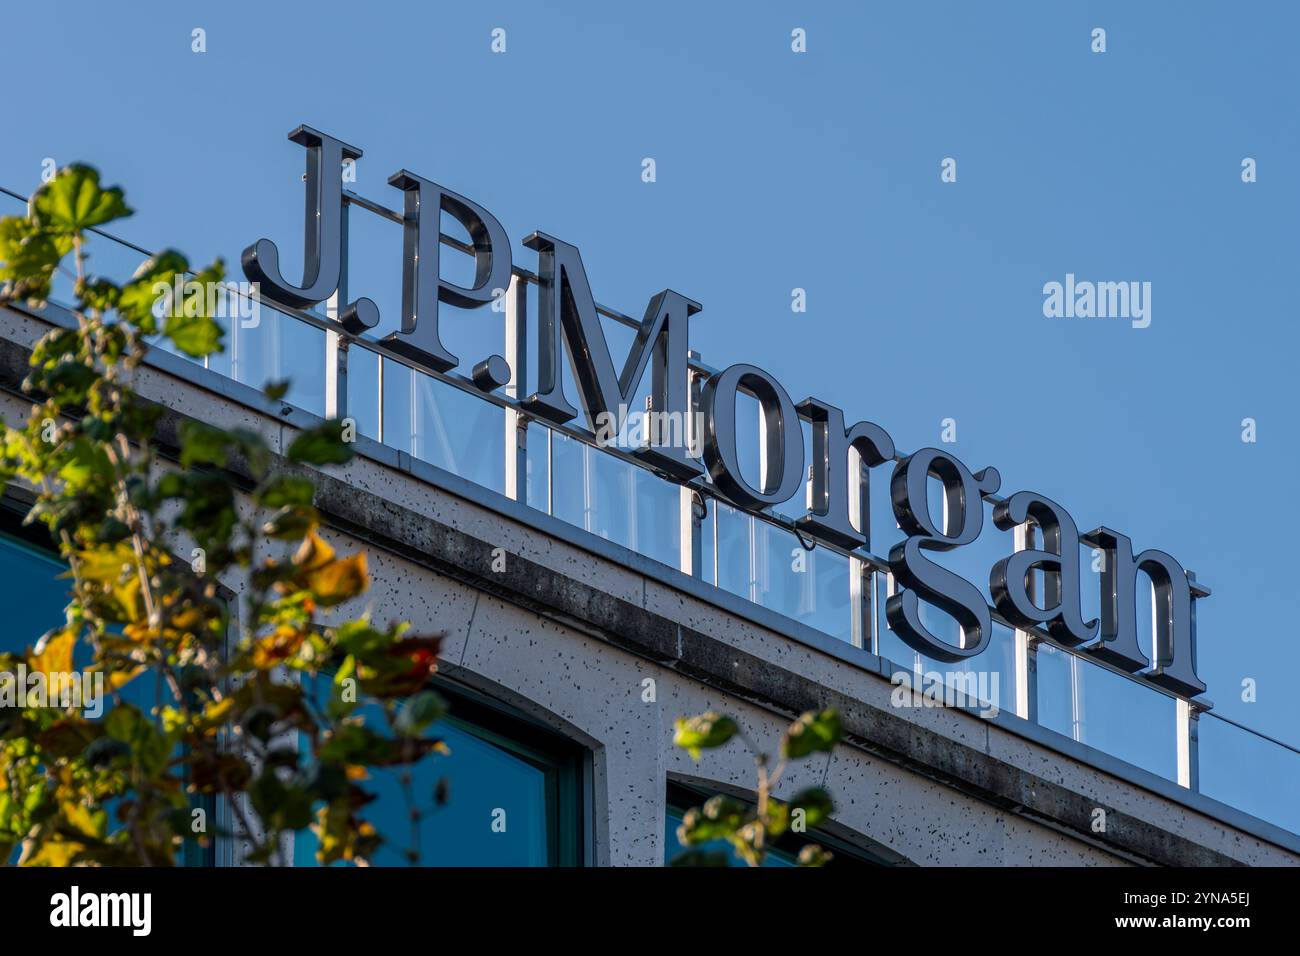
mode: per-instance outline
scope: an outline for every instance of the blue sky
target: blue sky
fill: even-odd
[[[92,2],[9,5],[5,15],[12,102],[0,184],[26,192],[38,182],[42,159],[91,161],[126,189],[137,214],[116,230],[133,242],[237,262],[241,249],[263,235],[277,240],[291,271],[300,260],[302,151],[284,137],[303,122],[365,149],[356,190],[395,206],[387,176],[403,166],[470,196],[497,214],[515,243],[516,263],[536,265],[519,240],[537,228],[580,246],[597,299],[638,316],[650,295],[668,286],[703,303],[691,340],[713,366],[749,361],[771,371],[797,400],[811,393],[886,427],[903,450],[939,443],[941,419],[957,419],[956,453],[974,469],[996,464],[1006,492],[1032,488],[1068,506],[1082,529],[1105,524],[1175,556],[1215,590],[1200,606],[1200,670],[1220,711],[1285,739],[1300,741],[1292,561],[1266,515],[1299,466],[1293,392],[1298,66],[1291,47],[1300,18],[1287,4],[1117,3],[700,4],[516,3],[136,3],[116,8]],[[1042,286],[1069,273],[1081,279],[1152,282],[1152,323],[1044,317]],[[400,268],[395,232],[378,248],[353,241],[376,286],[353,291],[393,302]],[[507,54],[489,52],[492,28],[507,30]],[[806,28],[808,53],[791,53],[790,30]],[[807,289],[807,313],[790,312],[791,288]],[[1243,677],[1258,681],[1258,703],[1238,699]],[[942,158],[957,159],[957,183],[940,183]],[[1258,161],[1258,183],[1240,181],[1242,158]],[[1107,29],[1107,52],[1090,52],[1090,30]],[[1241,442],[1242,418],[1257,419],[1258,442]],[[657,183],[641,182],[642,158],[656,159]],[[206,30],[207,53],[191,52],[193,28]]]

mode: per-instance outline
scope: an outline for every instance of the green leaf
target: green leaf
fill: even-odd
[[[164,320],[163,334],[183,353],[194,358],[200,358],[223,351],[222,338],[224,333],[219,324],[205,315],[189,315],[170,313]]]
[[[72,248],[71,238],[49,234],[29,218],[13,216],[0,219],[0,280],[15,282],[25,281],[44,287],[47,294],[51,275],[61,260]]]
[[[33,219],[42,228],[61,233],[76,233],[131,215],[133,211],[125,204],[122,190],[117,187],[103,188],[100,184],[98,171],[90,166],[75,164],[58,171],[53,179],[41,186],[31,198],[30,206]]]
[[[445,715],[448,707],[442,697],[433,691],[425,690],[408,699],[402,707],[393,723],[396,733],[409,737],[420,736],[426,729]]]
[[[186,419],[179,425],[179,436],[181,444],[181,463],[183,468],[188,468],[197,463],[225,466],[227,459],[227,446],[230,440],[228,434],[223,430],[192,419]]]
[[[822,867],[833,860],[833,854],[817,844],[808,844],[801,849],[798,856],[798,866],[803,867]]]
[[[311,429],[301,432],[290,445],[286,456],[292,461],[311,465],[346,464],[353,456],[353,451],[349,443],[342,441],[342,421],[331,420]]]
[[[287,789],[272,769],[266,769],[254,780],[249,790],[249,797],[253,807],[264,820],[269,818],[278,811],[288,795]]]
[[[106,485],[113,480],[113,471],[111,462],[101,446],[83,438],[77,438],[67,446],[63,464],[59,470],[59,477],[67,483],[68,490],[76,492],[97,485]]]
[[[116,307],[120,294],[120,289],[111,281],[101,278],[96,278],[78,283],[75,291],[81,301],[81,310],[105,313]]]
[[[701,807],[687,811],[677,831],[678,841],[684,845],[691,846],[709,842],[713,840],[730,838],[746,821],[748,810],[743,804],[722,795],[715,795]]]
[[[128,704],[123,703],[115,706],[109,711],[104,721],[104,728],[109,737],[130,746],[133,762],[150,775],[156,774],[165,766],[174,741],[160,732],[150,719],[137,709]]]
[[[143,329],[147,334],[157,330],[158,319],[164,315],[163,306],[171,301],[164,289],[173,290],[176,275],[184,276],[189,270],[188,260],[177,251],[168,249],[145,261],[138,267],[128,283],[121,289],[117,305],[119,315]]]
[[[789,759],[798,759],[819,751],[829,752],[840,738],[842,733],[838,713],[830,708],[819,712],[808,711],[803,714],[792,723],[781,742],[781,755]]]
[[[702,750],[721,746],[728,742],[739,730],[738,726],[732,718],[713,712],[708,712],[701,715],[676,719],[673,744],[684,749],[697,761]]]
[[[834,808],[832,799],[828,791],[820,787],[811,787],[797,793],[791,800],[789,804],[790,820],[797,820],[796,811],[803,810],[804,816],[803,823],[809,827],[816,826],[828,819],[832,813]]]
[[[30,389],[43,392],[60,405],[76,405],[84,403],[92,388],[99,380],[99,376],[94,369],[78,360],[70,359],[55,364],[51,367],[34,369],[28,377],[24,385]]]
[[[773,836],[777,836],[783,833],[788,829],[790,822],[790,805],[769,797],[765,820],[764,820],[768,833]]]
[[[55,328],[43,335],[34,347],[29,363],[34,368],[51,368],[66,357],[77,357],[82,344],[82,334],[76,329],[63,329]]]
[[[229,436],[245,459],[252,474],[260,481],[266,472],[271,460],[271,453],[265,439],[256,431],[242,427],[235,427],[228,432]]]
[[[315,491],[314,483],[308,478],[280,473],[274,476],[259,489],[256,496],[258,502],[266,508],[281,508],[291,506],[311,506]]]

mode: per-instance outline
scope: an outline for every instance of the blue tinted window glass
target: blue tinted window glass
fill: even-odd
[[[64,624],[64,609],[70,597],[70,581],[63,577],[67,567],[51,553],[13,536],[0,531],[0,580],[5,581],[4,608],[8,623],[0,635],[0,651],[21,654],[35,645],[45,633]],[[150,670],[124,686],[120,692],[122,699],[148,713],[158,698],[158,676]],[[182,858],[186,865],[202,865],[208,857],[196,844],[187,844]],[[85,668],[90,662],[90,650],[79,645],[76,660],[77,668]],[[114,703],[100,687],[92,692],[106,713]],[[105,806],[112,819],[118,801],[110,799]],[[10,862],[15,862],[21,853],[20,848],[14,850]],[[97,717],[93,711],[87,711],[88,717]],[[210,803],[204,802],[204,806],[211,810]]]
[[[67,569],[57,559],[16,538],[0,533],[0,581],[4,581],[4,610],[6,624],[0,633],[0,651],[21,652],[34,645],[45,632],[64,623],[64,608],[70,593],[70,581],[60,577]]]
[[[537,765],[488,740],[455,718],[446,718],[433,727],[431,733],[448,743],[450,756],[429,755],[414,766],[412,792],[422,812],[419,831],[419,864],[431,866],[548,866],[552,856],[555,771]],[[362,812],[386,841],[373,860],[374,865],[405,865],[404,853],[413,845],[407,801],[396,772],[376,771],[361,786],[378,797]],[[295,836],[294,865],[314,866],[318,842],[311,832]],[[435,807],[434,794],[440,778],[448,781],[447,803]]]

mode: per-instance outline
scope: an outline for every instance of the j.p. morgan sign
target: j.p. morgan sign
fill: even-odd
[[[1056,640],[1188,698],[1206,690],[1195,671],[1193,588],[1186,572],[1170,554],[1149,549],[1135,555],[1129,537],[1103,526],[1081,536],[1067,510],[1040,494],[1025,489],[996,503],[992,520],[1002,531],[1026,524],[1039,530],[1041,547],[1019,550],[993,565],[989,588],[998,613],[1018,628],[1043,627]],[[868,546],[850,518],[850,448],[868,468],[896,460],[895,443],[882,427],[862,420],[846,427],[844,411],[812,396],[795,404],[779,381],[757,366],[738,363],[710,376],[700,394],[703,431],[702,466],[683,443],[649,444],[636,452],[648,465],[681,482],[708,480],[716,492],[743,509],[760,510],[789,500],[803,486],[805,450],[800,418],[809,423],[812,436],[810,507],[797,524],[805,535],[849,549]],[[578,248],[546,233],[534,232],[522,242],[538,259],[538,388],[518,402],[518,408],[541,419],[565,424],[583,414],[592,430],[625,416],[650,365],[652,410],[685,422],[689,410],[688,319],[702,306],[671,289],[653,295],[621,374],[613,363]],[[975,542],[983,525],[983,498],[998,494],[1002,478],[992,466],[975,473],[954,456],[933,447],[897,459],[889,485],[893,510],[906,538],[891,549],[888,560],[897,585],[885,608],[889,626],[913,648],[933,658],[952,663],[981,653],[992,637],[991,611],[978,587],[932,560],[929,555]],[[439,303],[467,309],[487,305],[511,283],[512,247],[500,221],[475,201],[403,169],[388,179],[404,196],[404,251],[401,329],[384,341],[414,364],[435,372],[447,372],[461,363],[443,344],[439,329]],[[289,135],[307,150],[304,276],[298,285],[282,276],[276,244],[264,238],[243,251],[243,269],[266,298],[297,308],[311,308],[333,296],[339,286],[345,247],[341,167],[363,151],[304,125]],[[737,396],[743,390],[761,404],[764,474],[757,488],[741,472],[737,443]],[[476,267],[473,285],[461,286],[443,278],[440,269],[440,217],[446,212],[467,230]],[[1081,608],[1080,541],[1102,552],[1101,620],[1084,620]],[[1155,626],[1150,658],[1140,645],[1137,618],[1138,575],[1145,574],[1153,587]],[[379,323],[378,308],[362,297],[339,308],[339,321],[347,332],[359,335]],[[950,615],[960,628],[959,644],[939,639],[921,619],[921,602]],[[477,364],[473,378],[481,388],[497,389],[510,379],[504,358],[495,355]],[[583,406],[581,412],[564,396],[560,355],[570,361]],[[943,484],[943,519],[933,520],[927,496],[932,478]],[[1032,591],[1035,571],[1043,575],[1041,600]]]

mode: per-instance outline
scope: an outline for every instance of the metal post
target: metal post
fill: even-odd
[[[703,523],[707,515],[707,505],[703,496],[693,488],[684,484],[679,487],[679,569],[684,573],[703,580]],[[700,353],[688,350],[686,417],[680,436],[687,442],[688,452],[692,454],[697,452],[702,436],[696,434],[695,412],[699,406],[700,390],[699,377],[688,363],[700,360]]]
[[[1200,708],[1193,702],[1180,697],[1176,702],[1177,738],[1177,783],[1193,792],[1199,792],[1199,720]],[[1193,593],[1190,621],[1190,643],[1193,672],[1197,664],[1196,636],[1197,618],[1196,610],[1197,598],[1196,574],[1190,570],[1186,574]],[[1153,599],[1153,614],[1156,603]]]
[[[335,331],[326,331],[325,374],[325,401],[324,416],[328,419],[342,419],[347,417],[348,401],[348,355],[349,339]],[[327,301],[326,315],[337,323],[342,311],[348,305],[348,235],[349,203],[343,202],[341,211],[342,223],[340,240],[341,250],[341,260],[338,286],[333,294]]]
[[[703,579],[703,522],[707,512],[707,506],[696,490],[687,485],[680,485],[679,490],[679,520],[680,536],[679,540],[680,570],[684,573],[697,578]]]
[[[1199,708],[1190,701],[1180,698],[1176,702],[1177,734],[1177,781],[1179,785],[1193,791],[1199,791]]]
[[[849,556],[850,613],[851,617],[851,644],[877,654],[874,633],[875,604],[874,599],[874,574],[870,565],[858,557]],[[866,536],[865,547],[870,551],[869,520],[869,469],[862,461],[855,449],[850,449],[849,460],[857,464],[858,492],[849,496],[849,518]]]
[[[871,625],[874,612],[874,604],[872,599],[873,573],[869,565],[860,559],[852,556],[849,559],[849,575],[851,630],[851,643],[855,646],[875,653],[871,631]]]
[[[505,348],[511,371],[511,379],[505,387],[505,394],[517,401],[523,401],[527,394],[527,285],[520,277],[512,275],[506,297]],[[527,416],[514,409],[508,407],[505,411],[505,495],[517,501],[527,503]]]
[[[1015,699],[1015,715],[1034,723],[1038,722],[1037,663],[1038,639],[1032,632],[1016,629],[1014,633]],[[1014,529],[1014,549],[1020,551],[1033,548],[1035,534],[1033,526],[1023,522]],[[1035,599],[1035,581],[1031,573],[1027,582],[1028,595],[1031,601]]]
[[[382,443],[387,443],[385,425],[385,371],[388,361],[385,357],[376,353],[377,369],[377,431],[376,440]]]
[[[549,428],[545,431],[547,436],[546,447],[547,470],[546,493],[546,513],[554,516],[554,486],[555,482],[554,469],[554,430]]]

